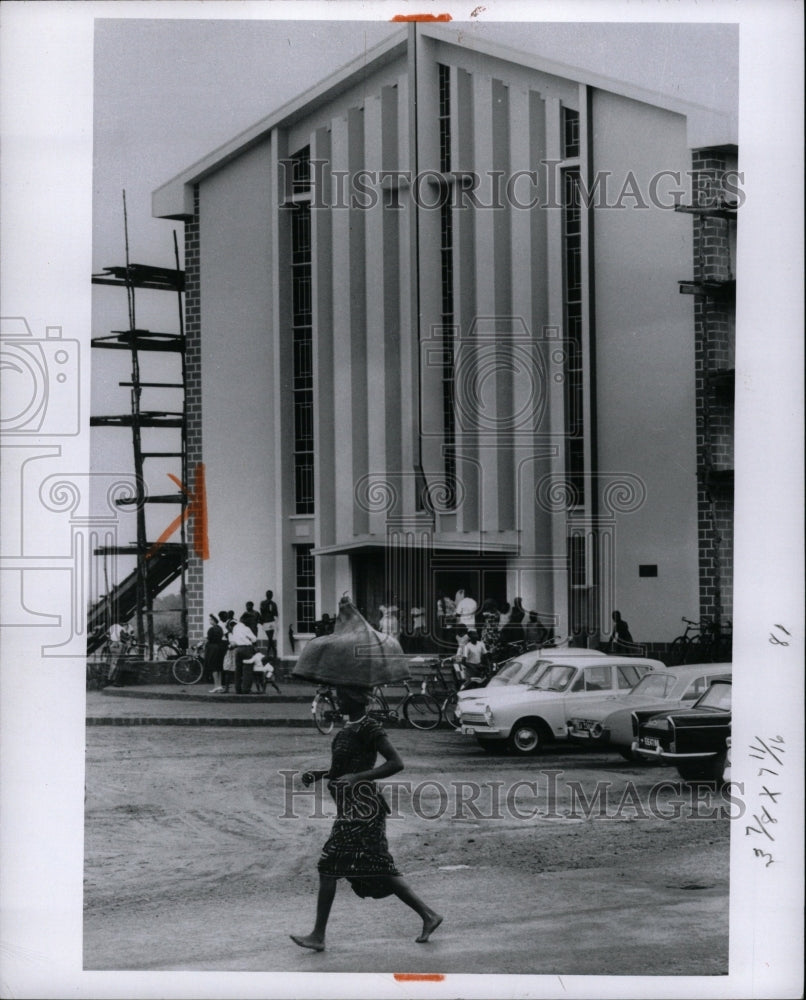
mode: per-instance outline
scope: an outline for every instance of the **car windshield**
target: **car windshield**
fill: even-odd
[[[654,672],[646,675],[639,681],[627,697],[642,699],[646,698],[655,699],[664,699],[669,696],[677,680],[676,676],[668,673]]]
[[[731,706],[731,685],[722,683],[715,683],[704,693],[696,703],[696,708],[706,707],[724,710],[730,710]]]
[[[563,666],[554,664],[549,666],[539,677],[532,686],[535,690],[552,691],[563,691],[568,687],[573,677],[576,672],[576,668],[571,666]]]
[[[540,673],[547,665],[547,661],[541,660],[531,663],[518,660],[511,660],[505,664],[493,678],[489,681],[487,686],[529,683],[538,677]]]

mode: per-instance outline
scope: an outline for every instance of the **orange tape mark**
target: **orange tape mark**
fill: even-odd
[[[394,977],[396,981],[405,982],[416,981],[439,982],[444,981],[446,977],[442,974],[431,973],[427,974],[405,973],[395,973]]]
[[[452,16],[448,13],[440,14],[400,14],[393,16],[390,20],[395,23],[420,22],[428,22],[432,23],[439,22],[448,22],[452,21]]]
[[[192,543],[195,554],[205,560],[209,558],[209,549],[207,525],[207,514],[205,468],[203,463],[197,463],[194,472],[193,490],[189,494],[187,489],[175,475],[169,473],[168,478],[175,483],[181,492],[190,499],[185,509],[162,533],[146,554],[146,558],[152,557],[163,543],[182,525],[183,521],[192,518]]]
[[[195,469],[193,495],[189,510],[193,517],[192,529],[194,553],[204,560],[209,559],[209,549],[207,525],[207,512],[205,470],[204,463],[198,463]]]

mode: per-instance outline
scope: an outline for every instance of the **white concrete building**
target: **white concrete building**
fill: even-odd
[[[611,610],[620,608],[638,642],[663,645],[678,634],[681,616],[730,612],[730,456],[716,460],[701,413],[714,414],[707,365],[722,372],[722,408],[729,413],[733,214],[715,199],[737,195],[735,122],[722,114],[550,63],[430,24],[408,29],[231,141],[153,193],[154,215],[185,221],[188,465],[205,467],[209,559],[191,556],[188,583],[192,639],[202,633],[207,612],[276,593],[284,625],[302,634],[348,590],[372,621],[382,605],[423,606],[431,627],[438,592],[466,587],[478,598],[514,599],[585,643],[609,632]],[[703,351],[709,328],[702,315],[724,319],[725,358]],[[708,196],[700,214],[673,210]]]

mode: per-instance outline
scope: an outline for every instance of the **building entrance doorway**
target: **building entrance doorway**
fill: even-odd
[[[439,634],[437,627],[437,600],[443,593],[454,600],[457,590],[464,589],[479,605],[491,597],[501,609],[508,599],[506,592],[506,557],[448,552],[432,552],[419,548],[404,551],[380,549],[354,555],[352,559],[354,596],[357,607],[374,628],[378,628],[382,617],[381,607],[397,606],[400,626],[400,639],[404,649],[411,652],[451,652],[455,643],[446,643],[446,637]],[[412,609],[422,609],[422,617],[413,622]]]

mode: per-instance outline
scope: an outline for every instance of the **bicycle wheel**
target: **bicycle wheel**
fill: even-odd
[[[677,666],[682,665],[686,662],[687,648],[689,643],[688,639],[682,636],[678,636],[671,645],[668,656],[669,666]]]
[[[439,704],[431,695],[423,693],[413,693],[406,697],[403,704],[403,715],[407,722],[415,728],[421,730],[429,730],[438,726],[441,719],[441,709]]]
[[[180,655],[178,651],[172,644],[164,643],[159,645],[156,651],[156,659],[160,661],[175,659]]]
[[[328,735],[333,731],[335,719],[337,714],[335,705],[329,695],[317,694],[314,699],[312,705],[312,712],[314,724],[320,733],[324,735]]]
[[[201,679],[203,672],[203,665],[200,659],[194,656],[184,655],[177,658],[172,665],[172,673],[177,683],[185,685],[192,685],[197,683]]]
[[[458,713],[458,693],[454,692],[446,698],[441,709],[443,717],[453,729],[458,729],[461,724]]]
[[[383,695],[380,688],[376,687],[372,691],[367,701],[367,713],[368,717],[382,723],[389,720],[389,712]]]

